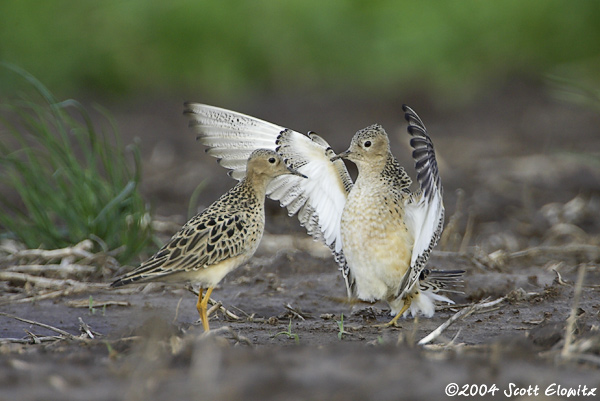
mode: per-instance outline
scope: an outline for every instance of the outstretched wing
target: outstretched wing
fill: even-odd
[[[289,215],[298,212],[298,218],[301,224],[313,238],[324,242],[331,250],[344,278],[349,298],[354,292],[354,281],[343,253],[341,237],[341,218],[348,194],[352,186],[352,182],[345,165],[342,160],[330,161],[335,154],[323,138],[312,132],[305,136],[288,129],[282,131],[277,140],[277,151],[289,166],[301,172],[309,178],[305,180],[299,180],[289,185],[284,181],[288,176],[279,177],[271,183],[269,198],[280,201],[282,206],[287,206]]]
[[[284,128],[276,125],[247,115],[212,106],[186,102],[184,106],[184,112],[190,119],[190,127],[195,129],[198,134],[197,139],[208,148],[207,153],[218,159],[219,164],[230,170],[229,175],[238,180],[245,178],[247,161],[252,151],[261,148],[275,150],[276,146],[275,142],[279,134]]]
[[[352,185],[350,177],[343,162],[339,159],[334,162],[330,160],[335,154],[324,139],[314,133],[302,135],[287,129],[282,131],[277,140],[277,151],[288,165],[307,176],[308,180],[297,180],[297,186],[290,191],[285,185],[280,185],[282,180],[274,183],[270,197],[281,202],[282,206],[287,206],[290,216],[297,212],[301,223],[313,237],[321,239],[336,252],[341,252],[341,236],[340,231],[341,217],[348,193]]]
[[[208,105],[193,103],[185,103],[185,113],[190,119],[190,126],[198,132],[198,140],[209,148],[206,152],[219,159],[219,164],[231,170],[230,175],[239,180],[245,176],[246,160],[252,151],[259,148],[275,149],[289,166],[304,174],[308,179],[290,175],[280,176],[273,180],[267,189],[267,197],[279,201],[282,207],[286,207],[290,216],[297,214],[301,224],[313,238],[320,240],[330,247],[345,277],[348,290],[352,286],[342,249],[340,228],[341,216],[352,181],[344,164],[340,159],[334,162],[330,160],[335,154],[324,139],[313,133],[306,135],[247,115]]]
[[[408,122],[408,132],[413,137],[410,142],[413,149],[413,154],[420,190],[408,198],[405,206],[407,227],[414,236],[414,243],[411,261],[411,269],[400,287],[401,296],[412,290],[427,262],[433,248],[437,243],[442,233],[444,218],[443,192],[436,159],[433,144],[421,119],[410,107],[404,105],[405,118]]]

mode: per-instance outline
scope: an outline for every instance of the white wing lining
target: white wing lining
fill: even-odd
[[[410,277],[403,289],[403,294],[411,291],[426,263],[433,248],[437,243],[442,233],[444,219],[443,192],[433,144],[422,121],[410,107],[404,105],[405,117],[409,124],[408,129],[409,134],[413,136],[410,143],[414,150],[413,155],[418,180],[422,189],[408,198],[405,209],[407,227],[414,235],[414,243],[411,261]]]
[[[245,175],[247,160],[253,150],[261,148],[275,150],[277,136],[285,128],[244,114],[212,106],[202,104],[186,102],[184,106],[184,114],[190,118],[190,126],[198,133],[197,140],[208,147],[207,153],[218,159],[220,165],[230,170],[230,175],[237,180],[243,179]]]
[[[309,208],[310,213],[300,213],[299,218],[302,225],[306,227],[309,232],[315,232],[314,227],[309,230],[307,225],[317,223],[321,232],[319,236],[333,251],[338,253],[342,251],[341,234],[341,217],[349,190],[349,176],[342,161],[330,162],[333,153],[325,141],[316,134],[302,135],[290,130],[283,130],[277,141],[277,151],[289,165],[308,177],[308,180],[299,181],[298,195],[307,200],[306,204]],[[343,167],[341,172],[339,162]]]
[[[342,213],[352,182],[344,164],[341,160],[333,162],[329,159],[335,155],[325,140],[313,133],[305,135],[247,115],[212,106],[187,102],[184,113],[190,118],[190,126],[198,132],[198,140],[208,148],[207,153],[219,159],[220,165],[231,170],[230,175],[240,181],[245,175],[246,161],[252,151],[259,148],[276,149],[284,159],[287,165],[306,175],[308,179],[287,175],[279,177],[272,181],[266,191],[269,198],[279,201],[282,207],[287,207],[289,216],[297,214],[301,223],[314,238],[325,242],[335,254],[341,254],[342,250],[340,225]]]

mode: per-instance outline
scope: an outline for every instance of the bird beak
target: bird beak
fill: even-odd
[[[340,159],[344,159],[348,157],[351,153],[350,150],[347,150],[331,158],[330,161],[333,162]]]
[[[290,173],[297,176],[307,179],[308,177],[305,175],[299,172],[299,171],[288,166],[287,168]]]

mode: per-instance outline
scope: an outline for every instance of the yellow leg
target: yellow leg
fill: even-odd
[[[392,326],[396,327],[397,322],[400,317],[407,311],[410,306],[412,302],[412,298],[410,296],[406,298],[406,299],[403,307],[390,322],[383,324],[374,326],[377,327],[388,327]]]
[[[202,297],[203,291],[201,287],[199,291],[199,295],[196,307],[200,315],[200,318],[205,332],[209,331],[209,325],[207,313],[207,307],[209,299],[214,287],[209,287],[206,292],[206,294]]]

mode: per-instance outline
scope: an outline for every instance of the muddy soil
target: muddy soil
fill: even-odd
[[[77,281],[93,283],[88,289],[69,295],[20,303],[14,300],[46,294],[51,290],[16,281],[0,282],[0,395],[0,400],[151,400],[174,399],[257,400],[352,399],[403,400],[444,398],[452,382],[475,399],[534,399],[536,389],[540,399],[564,399],[570,389],[581,399],[600,383],[600,114],[554,100],[543,88],[519,83],[494,93],[473,105],[441,110],[419,97],[413,105],[428,127],[438,152],[447,212],[445,236],[430,260],[429,267],[466,270],[463,293],[451,295],[456,305],[441,305],[433,318],[402,319],[397,327],[376,327],[390,320],[387,304],[348,303],[342,278],[327,249],[308,238],[294,218],[288,218],[273,201],[268,204],[267,233],[253,261],[226,277],[212,295],[224,307],[212,314],[210,336],[197,323],[196,296],[184,287],[156,283],[113,290],[105,283],[128,267],[104,270],[105,277],[70,277]],[[207,179],[198,207],[205,206],[234,184],[194,141],[181,114],[181,99],[120,104],[115,116],[124,135],[140,137],[146,163],[144,191],[160,216],[179,225],[185,221],[190,194],[201,180]],[[327,137],[336,151],[344,151],[354,131],[375,122],[383,124],[391,135],[393,151],[405,166],[412,166],[399,105],[408,99],[284,98],[227,106],[302,131],[314,130]],[[477,303],[499,300],[497,304],[461,317],[426,346],[417,343],[456,314]],[[74,338],[14,317],[18,317],[64,330]],[[567,338],[569,315],[574,311],[573,337]],[[583,286],[575,285],[583,271]],[[581,292],[575,309],[575,292]]]

